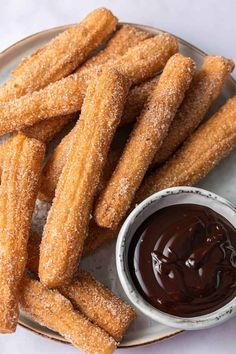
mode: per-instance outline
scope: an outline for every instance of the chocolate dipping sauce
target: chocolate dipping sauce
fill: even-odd
[[[208,207],[194,204],[179,204],[166,207],[159,210],[146,219],[136,231],[131,242],[128,253],[129,267],[133,282],[137,290],[151,305],[164,312],[183,317],[192,317],[209,313],[223,306],[236,296],[236,230],[228,220]]]

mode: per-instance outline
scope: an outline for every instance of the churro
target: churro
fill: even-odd
[[[25,268],[27,257],[27,243],[31,219],[38,190],[38,185],[42,161],[44,156],[45,148],[43,144],[37,140],[28,138],[21,133],[12,138],[7,147],[4,158],[0,192],[0,235],[0,292],[1,296],[0,307],[0,333],[7,333],[15,331],[19,315],[18,300],[19,284]]]
[[[220,56],[206,56],[200,69],[195,75],[182,103],[178,110],[176,115],[169,129],[168,134],[161,147],[157,152],[153,160],[153,164],[160,164],[166,160],[191,133],[195,130],[202,120],[213,102],[214,102],[219,95],[226,80],[234,67],[233,61]]]
[[[59,333],[77,348],[88,354],[111,354],[116,348],[116,341],[100,328],[91,322],[83,315],[78,311],[75,310],[69,300],[67,299],[56,290],[50,290],[44,287],[39,281],[31,279],[25,275],[21,282],[20,295],[20,305],[23,310],[28,313],[31,317],[42,325],[47,327]]]
[[[85,92],[89,81],[96,75],[98,70],[95,66],[94,70],[89,70],[85,75],[73,74],[63,79],[49,85],[45,88],[6,103],[0,103],[0,114],[1,118],[0,125],[0,134],[2,134],[16,130],[20,130],[44,120],[54,117],[72,113],[80,110]],[[138,45],[131,49],[119,59],[105,65],[118,70],[126,77],[130,80],[131,84],[136,84],[149,78],[162,69],[165,65],[170,56],[174,54],[178,49],[178,45],[177,41],[174,37],[167,34],[162,34],[155,37],[144,40]]]
[[[42,283],[49,287],[58,287],[70,282],[77,266],[82,252],[85,237],[86,237],[90,213],[94,197],[99,180],[113,136],[120,121],[125,101],[129,88],[129,84],[122,74],[115,70],[111,69],[104,69],[98,77],[91,81],[88,87],[80,118],[77,123],[79,133],[74,140],[73,144],[69,152],[67,161],[60,176],[52,206],[49,212],[43,235],[40,251],[39,275]]]
[[[23,62],[13,75],[0,89],[0,102],[5,102],[11,100],[40,89],[55,81],[59,80],[72,72],[92,54],[106,38],[111,33],[115,30],[117,23],[116,17],[108,10],[104,8],[100,8],[90,13],[83,21],[60,34],[50,42],[43,48],[35,53],[29,58]]]
[[[79,270],[76,274],[71,284],[58,288],[59,292],[71,301],[74,307],[83,313],[91,321],[103,329],[118,342],[120,342],[125,332],[130,324],[136,317],[135,311],[128,305],[120,299],[102,284],[96,280],[87,272],[83,270]],[[33,230],[31,233],[28,244],[28,255],[27,268],[36,275],[38,271],[39,257],[39,247],[41,239]]]
[[[138,203],[157,191],[174,186],[189,185],[194,185],[201,179],[206,176],[209,171],[228,154],[236,145],[236,95],[225,103],[207,122],[203,124],[189,137],[181,148],[162,167],[158,169],[151,175],[145,179],[135,198],[135,202]]]
[[[104,190],[100,195],[95,210],[95,220],[99,226],[116,229],[118,225],[128,210],[130,206],[136,191],[139,187],[146,172],[156,152],[161,145],[168,131],[170,125],[178,108],[184,97],[184,93],[189,87],[194,71],[195,66],[192,60],[183,56],[179,53],[170,58],[147,104],[141,114],[132,132],[129,140],[114,172],[110,180]]]

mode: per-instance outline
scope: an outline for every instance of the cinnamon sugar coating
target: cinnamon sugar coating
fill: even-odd
[[[129,140],[126,146],[115,170],[110,180],[104,190],[99,197],[95,209],[95,219],[98,225],[103,227],[116,229],[128,210],[134,197],[136,191],[139,187],[146,172],[156,152],[161,145],[167,133],[176,112],[184,97],[185,92],[189,86],[194,72],[195,66],[192,59],[184,57],[180,54],[176,54],[171,57],[166,65],[162,74],[147,104],[143,110],[132,132]]]
[[[45,149],[44,145],[37,140],[28,138],[22,134],[18,134],[9,141],[4,157],[0,191],[0,270],[0,292],[1,296],[0,307],[0,333],[6,333],[15,331],[19,314],[18,304],[19,290],[19,284],[26,264],[27,256],[27,244],[30,225],[36,197],[38,192],[38,188],[41,165],[44,157]]]

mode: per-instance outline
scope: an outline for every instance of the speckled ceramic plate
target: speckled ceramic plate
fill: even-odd
[[[68,25],[47,30],[31,36],[15,44],[1,53],[0,54],[0,82],[6,81],[11,71],[15,67],[22,57],[25,57],[33,51],[42,46],[63,30],[67,29]],[[100,280],[123,299],[127,300],[120,284],[117,274],[115,262],[115,240],[98,251],[92,256],[83,261],[83,266],[94,274],[98,280]],[[150,320],[139,312],[138,318],[131,326],[125,336],[120,346],[122,348],[135,346],[139,346],[163,340],[180,333],[180,331]],[[209,174],[199,185],[201,187],[216,193],[228,199],[232,202],[236,204],[236,151],[235,151]],[[32,320],[25,314],[21,312],[20,321],[21,325],[37,333],[56,340],[66,342],[61,336],[41,326]],[[181,53],[187,56],[191,56],[199,67],[206,54],[194,46],[179,38],[180,48]],[[236,94],[236,82],[231,77],[227,82],[221,95],[208,114],[210,114],[215,111],[227,98]],[[46,212],[46,206],[38,203],[34,221],[39,229],[42,225],[42,219]],[[135,24],[136,27],[157,34],[162,31],[151,27]]]

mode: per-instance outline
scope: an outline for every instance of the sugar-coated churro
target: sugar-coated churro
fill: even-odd
[[[65,137],[55,149],[52,154],[44,168],[42,174],[41,181],[40,194],[39,196],[41,199],[49,201],[53,199],[58,180],[64,166],[66,162],[68,154],[70,148],[73,143],[73,138],[76,133],[77,128],[73,128],[71,132]],[[158,81],[158,78],[154,78],[143,83],[138,86],[134,86],[130,91],[127,97],[126,103],[124,109],[123,115],[121,121],[121,125],[127,124],[132,122],[139,114],[144,106],[145,102],[147,101],[148,95],[150,95]],[[114,161],[117,162],[118,160],[114,153],[111,152],[108,156],[108,161],[105,166],[103,175],[105,179],[103,177],[103,182],[99,183],[99,190],[104,186],[104,181],[108,181],[108,176],[113,172],[113,168],[111,168],[111,163],[114,167]],[[0,163],[1,161],[1,149],[0,151]],[[120,157],[120,154],[117,156]]]
[[[124,25],[116,32],[108,42],[104,50],[101,50],[97,55],[86,61],[83,65],[78,68],[76,72],[80,75],[86,75],[86,71],[90,70],[94,70],[94,68],[106,63],[109,61],[117,59],[119,56],[123,55],[131,48],[135,46],[147,38],[151,37],[150,33],[142,31],[138,29],[133,26],[128,25]],[[25,128],[23,132],[28,136],[41,140],[45,142],[49,142],[74,116],[74,114],[70,114],[64,116],[53,118],[46,121],[41,122],[31,127]]]
[[[40,251],[39,275],[42,282],[49,287],[56,287],[64,285],[71,281],[83,249],[84,240],[86,236],[90,213],[94,197],[99,180],[113,136],[120,121],[125,101],[129,87],[129,82],[118,71],[111,69],[104,69],[99,76],[90,82],[82,109],[81,115],[78,121],[79,133],[74,140],[73,144],[69,152],[67,161],[60,176],[52,206],[49,212],[46,225],[44,231]]]
[[[116,348],[116,341],[100,328],[91,322],[83,315],[78,311],[75,310],[69,300],[67,299],[56,290],[50,290],[44,287],[39,281],[31,279],[25,275],[21,282],[20,293],[20,302],[21,308],[31,316],[31,317],[42,325],[47,327],[59,333],[77,348],[88,354],[112,354]]]
[[[0,114],[1,118],[0,125],[0,135],[16,130],[20,130],[44,120],[54,117],[72,113],[80,110],[85,92],[89,81],[96,75],[98,69],[96,67],[95,70],[88,70],[88,74],[84,75],[80,75],[76,73],[54,83],[49,85],[45,88],[6,103],[0,103]],[[162,69],[165,65],[170,56],[174,54],[178,49],[178,45],[177,41],[174,37],[167,34],[162,34],[155,37],[144,40],[138,45],[131,49],[119,59],[106,65],[118,70],[126,77],[130,80],[131,84],[136,84],[149,78]]]
[[[27,258],[27,246],[28,236],[34,205],[38,190],[38,185],[42,161],[45,153],[45,148],[43,144],[37,140],[28,138],[21,133],[12,138],[7,147],[4,158],[0,192],[0,258],[0,292],[1,296],[0,307],[0,333],[7,333],[15,331],[19,315],[18,302],[19,283],[23,274]]]
[[[71,301],[75,308],[80,310],[91,321],[103,329],[118,342],[120,342],[125,332],[130,324],[136,317],[135,311],[128,305],[120,299],[102,284],[96,280],[87,272],[83,270],[79,270],[76,274],[71,284],[58,288],[59,292]],[[28,254],[27,269],[36,274],[38,273],[39,255],[39,246],[42,239],[33,230],[31,233],[28,244]]]
[[[189,87],[194,71],[195,66],[192,60],[183,56],[180,54],[176,54],[169,59],[148,103],[142,112],[132,132],[129,140],[114,172],[110,180],[104,190],[100,195],[95,210],[95,220],[99,226],[116,229],[118,225],[126,213],[130,206],[136,191],[139,187],[146,172],[153,158],[155,153],[161,145],[168,131],[170,125],[178,108],[184,97],[184,93]]]
[[[168,134],[161,147],[157,152],[153,160],[153,164],[160,164],[165,161],[190,134],[195,130],[202,120],[213,102],[218,97],[227,78],[234,67],[233,61],[220,56],[206,56],[200,69],[195,75],[182,103],[178,110],[176,115],[169,129]]]
[[[145,179],[135,198],[137,204],[152,194],[162,189],[175,186],[188,185],[194,185],[201,179],[221,160],[236,146],[236,95],[233,98],[228,100],[207,122],[203,124],[189,137],[181,148],[162,167],[158,169],[151,175]]]
[[[109,34],[115,30],[117,23],[116,17],[108,10],[104,8],[100,8],[90,13],[83,21],[60,34],[43,48],[35,53],[21,64],[18,70],[15,70],[15,74],[0,88],[0,102],[5,102],[42,88],[53,82],[59,80],[74,71],[79,65],[83,63],[88,56],[92,54],[106,38]]]

